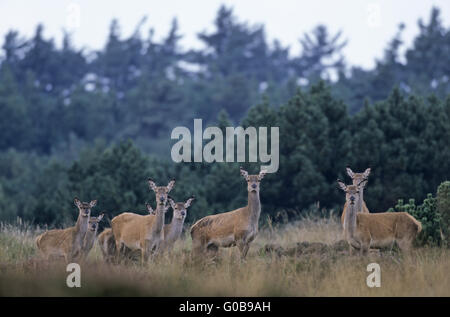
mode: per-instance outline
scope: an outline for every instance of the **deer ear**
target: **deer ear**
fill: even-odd
[[[168,197],[168,199],[169,203],[173,210],[174,208],[175,210],[176,205],[174,201],[171,197]]]
[[[155,183],[152,179],[149,178],[148,181],[149,186],[151,190],[156,191],[156,187],[157,187]]]
[[[266,170],[262,170],[259,172],[258,179],[258,180],[262,180],[267,173],[267,172]]]
[[[350,176],[352,179],[354,176],[354,172],[350,169],[352,168],[348,167],[346,169],[348,176]]]
[[[154,214],[154,211],[150,204],[146,203],[145,206],[146,204],[146,208],[149,214]]]
[[[188,206],[189,208],[192,202],[195,198],[193,195],[192,197],[188,199],[184,205],[184,206],[187,210]]]
[[[248,172],[246,171],[241,167],[240,168],[240,172],[243,177],[247,180],[248,180]]]
[[[99,222],[103,219],[104,215],[104,213],[100,214],[97,218],[97,222]]]
[[[338,180],[338,182],[340,189],[343,189],[341,190],[346,191],[347,186],[342,181]]]
[[[365,187],[366,183],[367,185],[367,180],[366,178],[362,180],[362,181],[357,184],[358,190],[361,188]]]
[[[89,204],[89,205],[91,208],[95,206],[96,206],[97,202],[97,200],[92,200]]]
[[[371,168],[367,168],[364,172],[363,174],[366,179],[370,174],[371,170]]]
[[[167,188],[168,192],[170,192],[173,188],[175,184],[175,179],[173,179],[168,183]]]
[[[81,205],[82,205],[80,200],[76,197],[74,199],[74,203],[77,207],[81,207]]]

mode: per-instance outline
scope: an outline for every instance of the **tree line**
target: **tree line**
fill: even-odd
[[[345,197],[337,188],[336,178],[345,179],[345,169],[348,165],[356,172],[371,166],[372,170],[365,193],[365,201],[372,212],[385,211],[394,206],[399,198],[422,200],[429,193],[435,193],[438,185],[450,177],[450,97],[445,100],[403,95],[395,88],[387,99],[372,105],[368,103],[358,114],[350,115],[345,104],[332,96],[331,88],[321,81],[307,90],[300,89],[287,103],[278,108],[271,106],[267,100],[251,108],[241,126],[280,126],[280,166],[278,172],[266,176],[261,184],[262,219],[269,215],[276,219],[281,211],[291,217],[313,208],[319,203],[320,207],[341,212]],[[146,212],[145,202],[155,203],[146,183],[149,176],[159,184],[164,184],[172,178],[177,179],[177,185],[171,195],[181,201],[195,194],[196,199],[187,216],[187,223],[205,215],[234,209],[247,203],[245,185],[239,174],[240,164],[254,174],[259,171],[260,163],[175,163],[170,160],[147,155],[130,140],[110,146],[105,141],[97,141],[94,145],[78,149],[79,158],[72,161],[63,161],[57,158],[9,150],[0,154],[0,201],[2,220],[14,220],[15,216],[40,224],[60,224],[74,219],[72,200],[75,195],[85,200],[97,199],[99,211],[105,211],[110,218],[124,211]],[[232,124],[223,113],[218,124],[223,128]]]
[[[1,129],[0,150],[14,148],[20,151],[31,151],[41,154],[51,154],[76,158],[75,148],[82,144],[92,144],[93,140],[100,138],[111,144],[129,138],[146,152],[166,157],[168,153],[165,137],[174,127],[191,123],[193,118],[202,118],[205,123],[215,123],[220,111],[226,111],[232,123],[237,125],[247,114],[250,108],[268,98],[271,105],[278,107],[288,101],[299,87],[308,88],[323,79],[330,85],[333,95],[345,102],[351,115],[363,109],[365,100],[372,102],[385,100],[395,85],[403,93],[426,97],[432,94],[442,99],[448,94],[450,30],[443,25],[438,8],[433,9],[427,22],[419,21],[419,31],[411,47],[401,54],[403,25],[388,44],[382,57],[373,69],[367,70],[348,64],[342,52],[347,42],[341,32],[332,32],[320,24],[304,35],[299,34],[301,53],[293,54],[277,40],[269,43],[263,25],[251,25],[238,19],[230,8],[221,7],[217,13],[212,32],[199,32],[198,37],[205,47],[196,50],[180,47],[181,31],[175,19],[166,37],[159,41],[154,40],[155,31],[151,29],[144,36],[143,21],[138,23],[133,33],[126,37],[121,35],[119,22],[115,20],[111,23],[105,46],[97,51],[75,48],[71,42],[70,35],[66,33],[61,45],[43,35],[44,25],[38,26],[33,37],[25,38],[13,29],[5,36],[0,57],[0,123]]]

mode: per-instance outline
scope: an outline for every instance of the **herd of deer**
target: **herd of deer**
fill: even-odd
[[[190,198],[185,202],[175,202],[168,195],[176,183],[174,179],[166,186],[158,186],[149,178],[148,183],[156,196],[156,210],[146,203],[148,214],[144,215],[128,212],[123,213],[111,219],[111,228],[105,229],[97,239],[105,261],[119,263],[133,251],[140,251],[143,265],[152,256],[171,250],[175,242],[181,235],[187,210],[195,197]],[[370,173],[370,168],[362,173],[355,173],[348,167],[347,174],[352,178],[353,184],[347,185],[338,179],[339,186],[347,195],[341,219],[345,238],[349,244],[350,254],[353,248],[360,250],[361,254],[367,254],[370,247],[377,248],[391,246],[396,242],[402,250],[408,250],[417,234],[421,231],[421,223],[406,212],[384,213],[370,213],[363,199],[363,191]],[[250,175],[241,168],[241,174],[247,182],[248,204],[244,207],[228,212],[206,216],[192,225],[190,232],[192,239],[192,252],[195,257],[203,254],[216,255],[220,247],[238,246],[242,259],[246,257],[250,244],[255,238],[258,232],[258,225],[261,209],[259,193],[260,182],[265,174],[265,170],[256,175]],[[48,230],[36,238],[37,247],[47,260],[52,256],[64,257],[67,263],[80,259],[85,259],[92,248],[96,239],[98,224],[104,216],[90,217],[91,209],[97,204],[96,200],[87,203],[75,198],[74,202],[80,212],[75,226],[64,229]],[[165,214],[170,206],[173,210],[172,223],[164,224]]]

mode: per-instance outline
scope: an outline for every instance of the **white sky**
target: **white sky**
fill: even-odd
[[[264,24],[268,40],[279,39],[283,45],[289,45],[292,53],[297,54],[300,49],[299,39],[305,31],[309,31],[319,23],[326,24],[333,35],[339,30],[343,30],[343,38],[348,39],[348,44],[344,51],[347,62],[367,68],[373,66],[375,58],[380,58],[388,42],[394,35],[400,22],[404,22],[406,26],[403,36],[406,46],[410,46],[414,37],[418,33],[417,20],[421,18],[428,21],[432,6],[441,8],[441,17],[445,26],[449,28],[450,18],[450,0],[340,0],[315,0],[311,1],[289,0],[165,0],[161,1],[151,0],[109,1],[103,0],[42,0],[38,1],[12,0],[0,0],[0,43],[3,44],[4,36],[9,29],[18,30],[21,35],[28,37],[33,35],[36,25],[41,22],[45,25],[44,36],[56,38],[56,44],[61,45],[62,29],[71,30],[74,46],[90,49],[98,49],[104,46],[111,20],[117,18],[121,27],[121,35],[126,36],[131,34],[144,14],[148,19],[141,30],[143,37],[147,37],[147,32],[150,27],[154,27],[156,40],[166,35],[173,17],[177,17],[183,38],[181,44],[183,48],[202,48],[195,35],[200,31],[213,29],[213,21],[221,4],[232,6],[239,21],[246,21],[252,24]],[[74,15],[77,7],[80,11],[78,27],[74,27]]]

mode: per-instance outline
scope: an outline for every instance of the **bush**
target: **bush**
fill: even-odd
[[[436,198],[437,200],[437,210],[442,218],[442,230],[447,241],[449,240],[450,236],[450,181],[445,181],[439,185]]]
[[[406,205],[402,199],[398,200],[397,205],[393,208],[391,208],[387,211],[394,212],[406,212],[422,223],[422,230],[416,239],[416,243],[421,246],[427,245],[430,246],[440,246],[445,244],[445,240],[443,239],[441,227],[442,227],[442,218],[437,208],[437,199],[429,193],[421,205],[416,205],[414,199],[410,199]]]

